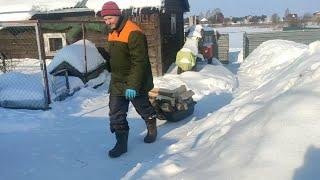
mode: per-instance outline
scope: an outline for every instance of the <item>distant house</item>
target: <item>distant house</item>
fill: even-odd
[[[188,0],[141,0],[138,2],[132,1],[114,0],[119,6],[133,21],[137,22],[145,33],[149,44],[149,55],[154,75],[161,75],[165,73],[169,67],[175,60],[176,54],[183,45],[184,41],[184,23],[183,14],[189,11],[189,5]],[[80,25],[68,24],[63,23],[63,21],[73,21],[102,20],[99,11],[105,1],[88,0],[84,0],[71,6],[61,7],[57,9],[52,9],[44,11],[34,9],[34,7],[21,11],[25,13],[22,19],[11,19],[14,20],[30,20],[34,19],[41,20],[57,20],[61,22],[53,26],[49,24],[42,25],[43,29],[46,53],[46,57],[52,57],[57,50],[70,43],[82,38],[81,29]],[[0,52],[4,53],[9,58],[38,58],[37,48],[36,44],[24,43],[18,47],[16,44],[19,37],[25,41],[25,37],[32,37],[31,33],[35,31],[19,31],[19,36],[12,34],[8,28],[3,28],[0,32],[0,41],[5,43],[0,43]],[[101,21],[100,26],[94,27],[86,31],[86,38],[101,47],[106,47],[106,40],[107,36],[105,24]],[[4,15],[17,13],[18,11],[10,12]],[[15,38],[15,43],[8,42]],[[1,17],[4,13],[0,14],[0,21],[4,19]],[[20,48],[25,44],[26,48]],[[14,17],[18,17],[16,14]]]
[[[298,14],[294,13],[291,13],[287,14],[287,15],[284,19],[285,21],[294,22],[292,21],[297,21],[298,19]]]
[[[318,19],[320,18],[320,11],[313,13],[313,16]]]
[[[203,18],[200,20],[201,25],[202,24],[208,24],[209,21],[207,20],[209,19]]]

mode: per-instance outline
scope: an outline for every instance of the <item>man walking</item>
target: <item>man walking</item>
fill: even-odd
[[[118,6],[115,2],[109,1],[104,4],[101,11],[104,20],[111,30],[108,36],[108,51],[110,55],[111,78],[109,88],[110,95],[109,106],[110,128],[111,132],[115,134],[117,141],[113,149],[108,152],[109,156],[113,158],[121,156],[123,153],[127,152],[127,146],[129,130],[127,119],[126,119],[128,110],[129,102],[133,104],[136,110],[144,120],[146,124],[148,132],[144,140],[145,143],[151,143],[155,141],[157,136],[156,113],[149,101],[148,97],[148,93],[153,87],[153,79],[149,60],[147,40],[141,29],[134,23],[122,14]]]

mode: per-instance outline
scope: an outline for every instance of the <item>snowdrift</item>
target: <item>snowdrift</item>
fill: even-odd
[[[191,71],[185,72],[179,75],[173,74],[165,74],[164,76],[155,78],[154,81],[155,87],[159,87],[173,90],[173,89],[177,88],[182,85],[186,85],[187,89],[190,89],[195,92],[194,99],[198,100],[209,94],[213,92],[217,94],[225,92],[230,93],[238,87],[238,80],[236,76],[222,65],[218,64],[219,65],[206,65],[198,72]]]
[[[251,81],[258,80],[249,87],[235,93],[236,97],[229,105],[210,116],[208,121],[199,122],[195,128],[184,138],[177,143],[165,153],[170,157],[142,176],[144,178],[203,179],[210,177],[217,179],[241,179],[245,180],[264,179],[317,179],[320,175],[318,165],[320,150],[319,137],[320,119],[320,61],[320,40],[307,46],[288,41],[274,40],[263,43],[246,59],[240,68],[239,76],[247,76],[252,77]]]
[[[42,79],[40,74],[29,74],[31,75],[15,72],[8,73],[2,74],[0,76],[0,107],[15,108],[40,109],[44,109],[45,105],[44,92],[42,84]]]

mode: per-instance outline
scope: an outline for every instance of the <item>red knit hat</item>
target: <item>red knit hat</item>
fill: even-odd
[[[101,16],[119,16],[121,15],[121,11],[116,3],[112,1],[109,1],[105,3],[102,8],[101,12]]]

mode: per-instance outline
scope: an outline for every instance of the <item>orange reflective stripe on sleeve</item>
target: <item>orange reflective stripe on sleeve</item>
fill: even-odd
[[[108,40],[109,41],[117,41],[121,42],[128,43],[130,33],[134,31],[138,31],[142,32],[142,31],[136,24],[129,20],[128,20],[125,25],[121,32],[119,33],[115,31],[114,31],[111,33],[109,33]]]

